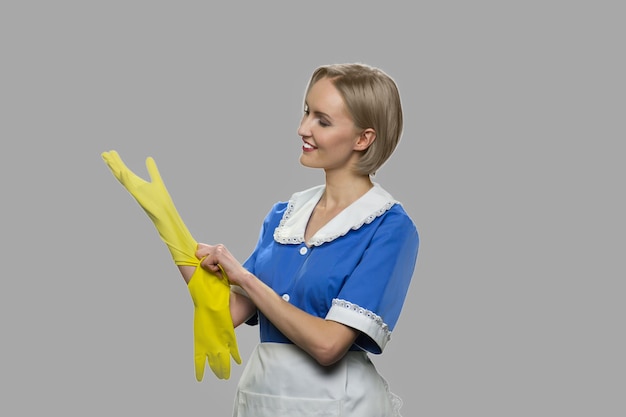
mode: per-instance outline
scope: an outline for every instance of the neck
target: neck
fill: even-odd
[[[369,176],[343,172],[339,173],[326,172],[326,178],[324,194],[320,200],[319,205],[328,208],[342,208],[346,207],[368,192],[374,186]]]

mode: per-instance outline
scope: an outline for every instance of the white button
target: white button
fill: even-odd
[[[288,302],[290,299],[290,298],[289,294],[284,294],[282,297],[284,300]]]
[[[308,249],[306,246],[302,246],[304,247],[301,247],[299,252],[300,252],[301,255],[305,255],[307,253]]]

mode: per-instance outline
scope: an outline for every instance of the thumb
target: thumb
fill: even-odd
[[[146,160],[146,165],[148,172],[150,176],[151,182],[155,183],[153,182],[163,183],[161,176],[157,167],[156,163],[152,157],[147,157]]]

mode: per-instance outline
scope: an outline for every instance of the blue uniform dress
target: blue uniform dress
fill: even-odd
[[[324,185],[293,194],[289,201],[276,203],[265,218],[256,248],[243,265],[290,303],[314,316],[342,323],[360,331],[357,340],[343,360],[329,367],[323,367],[294,345],[260,312],[247,323],[260,325],[260,343],[253,353],[240,380],[233,415],[238,417],[319,416],[398,416],[398,398],[389,392],[386,381],[377,373],[367,353],[382,354],[400,314],[415,267],[419,241],[416,227],[400,204],[377,183],[366,194],[345,209],[318,231],[307,243],[304,239],[305,228],[315,206],[324,192]]]

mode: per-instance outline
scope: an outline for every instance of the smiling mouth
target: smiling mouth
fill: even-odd
[[[317,148],[312,145],[306,142],[304,142],[303,146],[303,150],[313,150]]]

